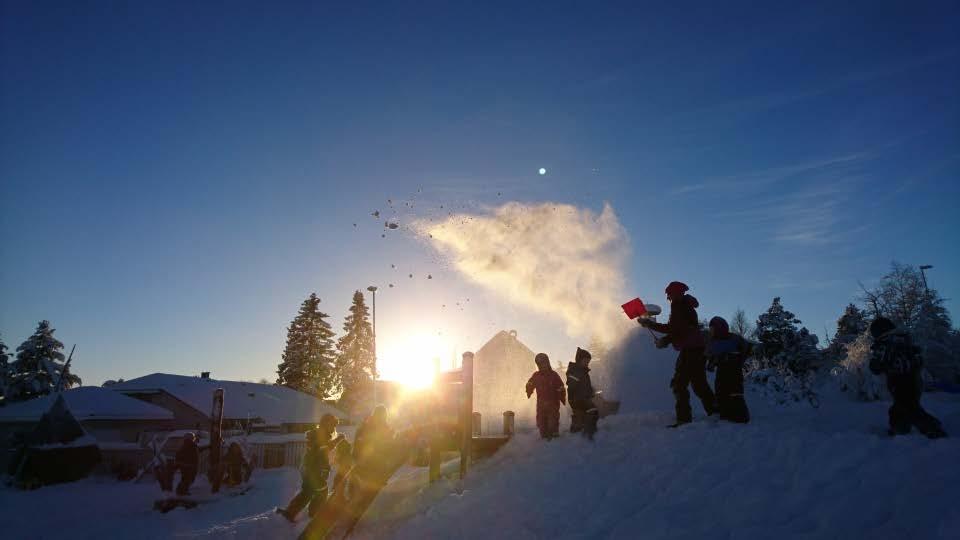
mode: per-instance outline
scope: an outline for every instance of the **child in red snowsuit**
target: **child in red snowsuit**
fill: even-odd
[[[537,394],[537,412],[536,419],[541,438],[550,439],[559,436],[559,427],[560,405],[566,403],[566,391],[562,380],[558,373],[551,368],[548,356],[543,353],[538,353],[534,359],[539,369],[532,374],[526,385],[526,392],[529,400],[535,390]]]

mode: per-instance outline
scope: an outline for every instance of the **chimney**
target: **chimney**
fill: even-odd
[[[210,372],[208,371],[206,372],[201,372],[200,378],[203,379],[210,379]]]

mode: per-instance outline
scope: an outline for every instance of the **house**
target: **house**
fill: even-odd
[[[500,331],[476,352],[474,358],[474,392],[473,399],[474,411],[481,413],[483,434],[501,433],[503,423],[503,412],[508,411],[514,412],[517,426],[529,426],[535,424],[535,398],[528,399],[525,392],[525,384],[535,369],[534,359],[535,353],[519,340],[516,331]]]
[[[303,432],[315,426],[324,414],[332,414],[340,418],[345,416],[342,412],[311,395],[282,386],[247,382],[210,379],[208,372],[199,377],[159,373],[155,373],[109,386],[110,391],[167,409],[174,415],[174,429],[208,429],[210,425],[214,390],[224,388],[223,429],[241,429],[247,431]]]
[[[138,440],[143,432],[170,430],[174,422],[174,414],[164,408],[129,397],[106,388],[96,387],[79,387],[59,393],[53,393],[22,402],[12,403],[0,408],[0,470],[6,470],[10,442],[14,433],[26,433],[32,431],[43,415],[51,409],[58,395],[62,395],[67,408],[88,434],[94,437],[101,449],[108,452],[114,449],[128,447],[132,449],[139,448]]]

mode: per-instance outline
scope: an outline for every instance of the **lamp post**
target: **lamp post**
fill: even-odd
[[[374,355],[373,369],[372,396],[373,406],[375,407],[377,403],[376,395],[377,395],[376,383],[377,379],[377,357],[376,334],[376,296],[377,286],[372,285],[367,287],[367,290],[372,293],[372,319],[373,341],[373,357]]]
[[[922,279],[925,287],[925,291],[929,294],[929,290],[927,285],[927,281],[925,275],[925,270],[930,269],[934,268],[933,267],[932,265],[920,265],[919,268],[921,272]]]

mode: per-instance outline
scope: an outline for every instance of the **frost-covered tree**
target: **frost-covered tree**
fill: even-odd
[[[319,310],[320,299],[314,292],[301,305],[297,315],[288,328],[288,334],[281,362],[278,366],[277,384],[310,393],[326,400],[337,392],[337,380],[335,370],[336,353],[333,338],[334,334],[329,323],[325,319],[329,316]]]
[[[756,323],[755,335],[760,343],[756,356],[762,367],[772,366],[784,368],[794,373],[801,373],[817,367],[820,359],[820,353],[817,349],[818,338],[803,327],[798,327],[802,321],[782,306],[780,297],[776,297],[766,312],[760,315]]]
[[[882,277],[878,285],[872,289],[863,288],[864,293],[862,298],[871,316],[883,315],[911,332],[915,343],[923,349],[926,369],[938,380],[960,381],[960,351],[950,315],[944,304],[944,300],[935,289],[928,288],[920,271],[915,267],[893,262],[890,271]]]
[[[869,324],[866,318],[864,311],[860,309],[854,304],[850,303],[845,309],[843,314],[837,320],[836,331],[824,353],[827,359],[835,364],[841,362],[845,357],[847,353],[847,346],[854,341],[866,331]]]
[[[872,337],[868,331],[863,331],[852,341],[843,346],[845,350],[844,357],[832,371],[843,390],[849,392],[857,399],[863,401],[873,401],[881,399],[886,392],[884,379],[880,376],[873,374],[868,367],[871,356]]]
[[[359,403],[372,398],[373,383],[375,374],[374,338],[372,326],[369,320],[369,313],[363,295],[360,291],[355,291],[349,311],[343,326],[344,333],[337,343],[338,356],[337,363],[337,372],[342,390],[340,405],[345,411],[352,411]]]
[[[48,394],[56,388],[62,376],[62,388],[67,389],[81,384],[81,379],[70,372],[69,367],[65,365],[65,357],[62,352],[63,344],[53,336],[55,329],[45,320],[39,323],[36,332],[17,348],[16,360],[10,365],[7,388],[5,399],[12,401],[21,401]]]
[[[749,338],[753,330],[753,326],[749,320],[744,310],[738,307],[735,311],[731,318],[730,325],[730,330],[735,333],[747,338]]]

